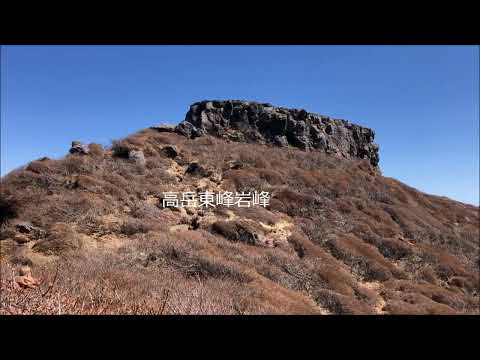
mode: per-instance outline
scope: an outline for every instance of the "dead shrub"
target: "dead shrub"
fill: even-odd
[[[351,183],[348,178],[342,177],[344,178],[337,178],[331,185],[331,192],[335,198],[340,198],[340,197],[348,195],[350,193]]]
[[[258,241],[258,237],[257,230],[250,225],[244,222],[230,221],[218,221],[213,223],[211,227],[211,231],[215,234],[221,235],[227,239],[231,241],[238,242],[242,242],[251,245],[255,245]]]
[[[428,282],[432,284],[437,284],[438,280],[435,271],[429,266],[425,266],[419,270],[417,275],[420,280],[423,280]]]
[[[60,160],[57,164],[60,168],[63,168],[64,174],[68,176],[80,174],[85,174],[92,173],[94,169],[94,161],[91,157],[85,156],[71,155],[67,155],[64,159]]]
[[[163,133],[152,130],[147,130],[143,132],[145,133],[143,134],[148,135],[148,141],[153,144],[158,146],[167,144],[172,145],[177,145],[184,141],[185,139],[184,137],[175,133]],[[197,140],[195,141],[202,139],[200,138],[194,140]]]
[[[372,229],[378,236],[388,238],[392,238],[399,234],[399,232],[396,228],[386,225],[384,225],[380,224],[382,225],[377,225],[372,227]]]
[[[95,157],[102,157],[104,154],[104,149],[102,145],[95,143],[91,143],[88,145],[89,153],[89,154]]]
[[[170,236],[166,236],[159,234],[151,233],[151,239],[154,241],[146,248],[142,249],[143,252],[147,252],[149,260],[147,266],[155,264],[159,265],[163,264],[178,271],[186,277],[204,280],[210,279],[231,280],[240,283],[250,282],[253,279],[236,263],[227,259],[218,257],[206,249],[214,238],[207,233],[195,231],[187,231]]]
[[[187,277],[191,277],[203,279],[211,278],[220,279],[230,279],[242,283],[248,282],[252,280],[252,278],[237,268],[234,264],[225,262],[219,259],[191,256],[189,257],[180,259],[183,264],[182,270]]]
[[[467,278],[465,277],[455,276],[451,278],[450,278],[448,283],[452,286],[463,289],[467,292],[472,293],[474,293],[480,289],[480,284],[476,281],[472,279]]]
[[[130,218],[125,221],[122,224],[120,228],[120,232],[128,236],[134,235],[138,233],[146,233],[152,229],[152,226],[144,220],[138,219],[134,219]]]
[[[406,294],[399,300],[388,300],[384,308],[384,309],[388,314],[397,315],[451,315],[456,314],[455,310],[443,304],[438,304],[424,296],[419,294]]]
[[[425,244],[418,244],[417,246],[421,251],[420,255],[425,262],[432,265],[434,267],[439,278],[445,281],[454,276],[467,276],[467,272],[464,265],[454,256],[441,249],[437,249]]]
[[[47,173],[51,172],[50,171],[50,168],[48,163],[47,161],[43,161],[37,160],[29,163],[25,169],[28,171],[31,171],[38,174]]]
[[[299,258],[303,258],[305,255],[305,246],[303,245],[307,240],[297,233],[294,233],[289,236],[288,241],[292,246]]]
[[[17,266],[29,266],[29,267],[34,265],[32,259],[27,256],[26,255],[24,250],[25,249],[16,247],[17,248],[12,249],[12,253],[13,253],[9,259],[10,263]]]
[[[297,216],[306,217],[315,216],[322,207],[321,201],[315,197],[311,195],[301,193],[288,189],[283,189],[273,195],[273,198],[279,201],[283,204],[282,208],[285,213],[292,217]]]
[[[127,189],[128,187],[129,182],[122,176],[120,174],[116,173],[105,172],[103,175],[103,179],[116,187],[123,189]]]
[[[376,241],[372,242],[371,241],[367,241],[367,239],[374,237],[374,234],[370,227],[367,223],[358,220],[354,220],[350,223],[352,223],[352,227],[351,231],[353,234],[367,242],[372,243],[377,243]]]
[[[267,169],[258,169],[257,172],[259,177],[267,182],[271,185],[280,185],[285,184],[285,180],[284,176],[277,171],[266,168]]]
[[[260,156],[255,159],[255,167],[258,168],[264,169],[269,167],[269,163],[264,157]]]
[[[279,221],[281,217],[277,214],[268,210],[261,206],[254,206],[250,207],[234,207],[230,209],[238,216],[244,218],[249,219],[269,225],[273,225]],[[223,207],[218,207],[219,211],[224,211],[227,209]]]
[[[258,273],[272,281],[286,288],[298,291],[310,291],[312,287],[319,283],[319,280],[314,272],[314,270],[310,263],[299,261],[299,257],[294,257],[290,254],[281,253],[277,252],[273,253],[272,251],[266,250],[261,259],[256,261],[255,268]]]
[[[238,192],[252,192],[256,191],[259,192],[264,191],[268,189],[268,183],[264,180],[259,177],[253,170],[247,170],[241,169],[239,170],[230,170],[225,173],[224,176],[225,179],[230,181]]]
[[[426,302],[417,295],[421,295],[434,302],[440,304],[447,305],[450,309],[467,307],[469,306],[468,301],[463,294],[454,292],[433,284],[419,284],[406,280],[391,280],[385,283],[386,288],[396,291],[396,295],[402,297],[406,294],[411,294],[418,297],[416,298],[420,300],[420,304]]]
[[[116,140],[112,142],[111,151],[112,149],[113,156],[121,158],[125,158],[128,159],[130,151],[135,149],[135,147],[125,141],[120,141]]]
[[[300,227],[307,237],[314,243],[318,244],[322,244],[326,241],[327,237],[330,232],[328,228],[328,222],[325,218],[315,217],[314,219],[302,218],[295,218],[296,222]]]
[[[18,213],[18,207],[19,205],[17,200],[12,196],[7,196],[2,193],[0,195],[0,226],[2,226],[6,223],[11,219],[16,217]]]
[[[78,249],[80,245],[78,233],[70,224],[62,223],[57,223],[49,230],[46,238],[34,244],[33,250],[43,253],[47,255],[57,255],[65,251]]]
[[[150,170],[155,169],[164,169],[168,167],[169,166],[169,162],[167,159],[157,156],[155,157],[151,157],[147,159],[146,164],[146,168]]]
[[[336,204],[337,206],[338,211],[344,214],[350,214],[355,211],[355,208],[351,202],[345,199],[339,199]]]
[[[378,248],[380,252],[384,257],[393,259],[398,260],[411,255],[413,252],[411,248],[400,241],[396,239],[390,238],[383,238],[378,245]]]
[[[323,289],[314,292],[314,300],[323,306],[327,309],[332,313],[338,315],[370,314],[374,313],[372,309],[366,305],[354,299],[341,294],[335,293],[334,291]]]
[[[369,199],[373,201],[382,203],[387,204],[392,204],[394,203],[391,196],[388,192],[380,190],[381,191],[375,190],[369,193]]]
[[[359,239],[351,236],[343,236],[330,239],[326,244],[332,254],[335,257],[350,265],[353,270],[357,272],[368,280],[377,280],[384,281],[392,277],[392,273],[390,272],[395,270],[394,266],[385,260],[376,248],[370,245],[365,243]]]

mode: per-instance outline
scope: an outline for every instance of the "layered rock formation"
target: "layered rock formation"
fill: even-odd
[[[378,145],[374,143],[374,130],[353,124],[348,121],[308,112],[302,109],[289,109],[281,107],[275,107],[271,104],[236,100],[226,100],[224,101],[201,101],[191,105],[184,121],[179,124],[174,130],[169,127],[161,126],[156,129],[160,131],[174,131],[189,138],[194,138],[207,134],[242,142],[253,142],[283,146],[294,146],[307,151],[316,150],[345,157],[352,157],[368,159],[373,166],[377,166],[379,161]]]

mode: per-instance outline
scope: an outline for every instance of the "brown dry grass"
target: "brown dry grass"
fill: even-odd
[[[91,143],[89,156],[69,155],[60,160],[40,159],[3,177],[0,201],[1,313],[243,314],[261,313],[344,314],[401,313],[425,314],[478,313],[479,281],[479,208],[422,193],[393,179],[383,177],[365,161],[341,159],[321,153],[229,142],[209,137],[188,140],[180,136],[147,129],[114,143],[110,149]],[[161,207],[162,192],[191,190],[200,187],[204,178],[187,174],[185,170],[192,160],[210,171],[210,183],[218,189],[233,191],[269,191],[272,195],[270,208],[237,208],[201,213],[176,212]],[[45,238],[34,238],[26,245],[16,245],[13,220],[25,220],[45,230]],[[261,234],[283,222],[290,224],[285,240],[274,247],[262,247],[247,234]],[[39,288],[26,290],[14,288],[12,280],[21,264],[31,264],[33,275],[42,280]],[[146,160],[145,166],[139,166],[125,158],[130,149],[143,150]],[[161,148],[166,145],[175,145],[180,155],[174,159],[167,158]],[[106,247],[92,245],[116,238],[119,245]],[[172,233],[168,229],[181,224],[186,227]],[[39,263],[38,258],[50,260]]]

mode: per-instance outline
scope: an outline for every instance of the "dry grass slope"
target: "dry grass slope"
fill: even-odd
[[[115,143],[108,149],[90,143],[90,155],[68,155],[61,160],[39,159],[2,178],[0,204],[0,249],[1,281],[0,314],[104,314],[432,314],[479,313],[479,208],[422,193],[393,179],[384,177],[366,161],[344,159],[315,152],[231,142],[205,136],[191,141],[179,135],[146,129]],[[273,194],[269,208],[193,209],[188,211],[162,207],[162,193],[166,191],[200,191],[204,189],[238,191],[267,191]],[[33,278],[41,285],[28,288],[17,285],[19,268],[30,266]],[[130,150],[144,151],[145,164],[129,160]],[[36,230],[20,231],[19,221],[29,223]],[[193,161],[202,169],[194,173],[186,170]],[[163,150],[167,146],[174,146],[178,154]]]

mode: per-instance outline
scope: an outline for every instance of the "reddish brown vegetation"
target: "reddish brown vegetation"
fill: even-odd
[[[242,314],[254,313],[425,314],[478,313],[479,287],[479,208],[422,193],[395,180],[381,176],[367,161],[341,159],[321,153],[230,142],[209,137],[188,140],[176,134],[145,130],[115,143],[109,150],[91,143],[89,155],[68,155],[61,160],[39,159],[3,178],[0,201],[1,313],[129,313],[186,314],[209,313]],[[203,180],[219,189],[234,191],[269,191],[272,195],[270,207],[220,209],[190,213],[161,207],[162,191],[194,191]],[[18,289],[13,285],[18,266],[31,265],[33,275],[42,281],[36,289]],[[45,236],[26,235],[19,239],[13,220],[28,221],[44,230]],[[145,167],[128,160],[129,150],[143,150],[146,160]],[[209,172],[189,175],[185,170],[193,160]],[[275,247],[259,246],[260,238],[267,234],[278,238]],[[176,145],[179,155],[170,159],[161,148],[166,145]],[[187,226],[173,233],[172,226]]]

